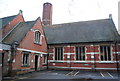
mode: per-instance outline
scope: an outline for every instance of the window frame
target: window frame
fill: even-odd
[[[43,60],[42,64],[47,64],[47,55],[45,54],[44,53],[43,57],[42,61]]]
[[[35,44],[40,44],[41,45],[42,44],[42,34],[41,31],[36,29],[36,30],[34,30],[34,42]],[[39,34],[38,36],[39,36],[39,38],[36,38],[36,32],[38,32]],[[38,40],[39,39],[39,41],[36,41],[36,39]],[[39,35],[40,35],[40,36]]]
[[[22,54],[22,62],[22,66],[30,66],[30,53],[26,53],[26,52]],[[27,63],[23,62],[24,60],[25,62],[24,55],[28,55],[28,59],[27,60],[28,62]],[[25,57],[26,59],[26,56]]]
[[[63,61],[64,60],[64,50],[63,50],[63,47],[54,47],[54,59],[55,61]],[[61,59],[59,60],[59,59],[56,60],[56,56],[55,55],[56,55],[55,51],[56,52],[55,49],[57,48],[57,50],[58,50],[58,48],[61,48],[62,49],[62,52],[60,51],[60,53],[62,53],[62,60]],[[57,52],[58,53],[58,51]],[[57,54],[57,55],[59,55]],[[58,58],[58,57],[57,58]]]
[[[75,60],[78,61],[86,61],[86,47],[84,46],[76,46],[75,49]],[[84,47],[84,51],[85,57],[84,56],[85,60],[77,60],[76,56],[77,57],[76,55],[78,54],[76,54],[77,50],[76,48],[78,47],[81,48],[79,47]]]
[[[99,46],[99,59],[100,61],[113,61],[112,46],[111,45],[101,45]],[[104,60],[101,60],[101,46],[105,46],[105,47],[109,46],[110,47],[110,55],[111,55],[111,60],[108,60],[109,58],[107,57],[107,60],[104,59]],[[108,55],[107,55],[108,56]]]

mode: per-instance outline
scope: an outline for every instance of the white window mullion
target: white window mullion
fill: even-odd
[[[38,44],[39,42],[39,31],[38,33]]]
[[[103,61],[105,61],[105,52],[104,47],[102,47],[103,51]]]
[[[80,59],[82,62],[82,47],[80,47]]]
[[[81,47],[81,55],[83,61],[83,47]]]
[[[24,64],[26,64],[26,56],[25,54],[24,60]]]
[[[38,42],[39,40],[39,33],[37,31],[37,43],[40,43]]]
[[[111,58],[110,56],[112,62],[113,58],[112,51],[112,46],[110,46],[110,52]]]
[[[106,54],[107,58],[107,62],[108,60],[108,46],[106,46],[106,52],[107,56]]]
[[[56,47],[56,60],[58,60],[58,49]]]
[[[35,38],[34,39],[36,43],[36,31],[35,33]]]
[[[61,48],[59,48],[60,52],[59,51],[60,61],[61,59]]]
[[[79,61],[80,59],[80,47],[78,47],[78,57],[77,57]]]

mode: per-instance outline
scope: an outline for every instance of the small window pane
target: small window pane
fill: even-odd
[[[35,38],[35,43],[36,43],[40,44],[41,40],[41,33],[38,31],[35,32],[35,36],[34,40]]]
[[[29,54],[25,54],[27,53],[23,54],[23,65],[29,65],[29,61],[30,59],[29,58]]]
[[[111,56],[111,50],[110,46],[100,46],[100,55],[101,61],[110,61],[112,57]]]
[[[63,60],[63,48],[61,47],[56,47],[55,50],[55,60]]]
[[[76,47],[76,60],[85,60],[85,47],[83,46],[79,46],[81,47]]]

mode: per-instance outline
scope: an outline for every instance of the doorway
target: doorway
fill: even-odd
[[[35,70],[39,69],[38,68],[38,55],[35,55]]]

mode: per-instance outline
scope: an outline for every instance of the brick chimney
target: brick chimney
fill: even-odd
[[[42,21],[43,25],[51,25],[52,23],[52,4],[47,2],[43,4],[43,14]]]

